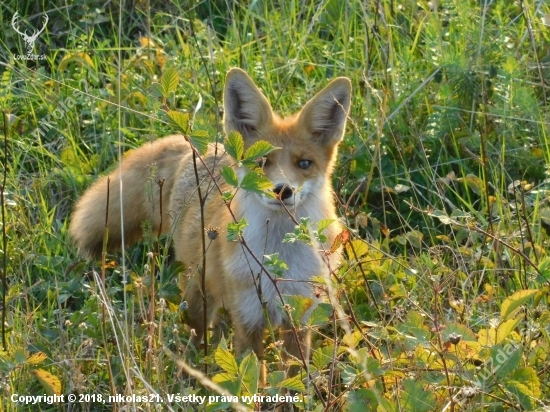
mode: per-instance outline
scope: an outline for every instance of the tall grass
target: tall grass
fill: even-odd
[[[34,3],[9,0],[0,5],[0,105],[8,120],[8,152],[0,153],[7,184],[3,188],[6,217],[1,226],[7,237],[1,253],[7,257],[6,324],[7,345],[0,355],[2,410],[29,410],[31,406],[11,402],[11,394],[73,393],[78,394],[216,394],[210,379],[235,395],[246,393],[224,367],[232,355],[232,331],[205,356],[190,345],[183,325],[177,263],[171,261],[167,243],[151,261],[152,241],[110,257],[106,265],[82,261],[66,231],[71,207],[87,185],[112,167],[120,153],[174,131],[164,113],[167,107],[191,113],[201,100],[194,127],[208,132],[212,139],[222,140],[220,103],[225,71],[236,65],[248,71],[280,113],[293,113],[333,76],[351,77],[355,95],[334,181],[340,214],[352,234],[342,266],[333,281],[352,330],[343,329],[341,319],[328,318],[316,329],[311,370],[317,393],[308,379],[295,407],[310,410],[395,410],[414,411],[543,410],[550,396],[548,306],[550,210],[548,206],[550,7],[544,2],[443,0],[438,2],[333,0],[279,2],[272,0],[241,2],[106,3],[89,0],[73,5],[57,1]],[[48,27],[36,40],[35,51],[47,59],[24,62],[13,57],[25,53],[23,41],[10,25],[16,10],[29,33],[42,22],[42,12],[49,15]],[[267,385],[257,393],[274,394],[283,388],[302,388],[278,371],[280,348],[268,338]],[[153,86],[169,68],[175,68],[181,78],[175,94],[165,101],[153,94]],[[154,404],[95,403],[79,406],[84,410],[156,409]],[[254,363],[249,357],[235,376],[246,381]],[[150,304],[151,268],[158,267],[156,293]],[[169,407],[202,410],[206,407],[179,400]],[[208,376],[192,375],[182,359],[198,370],[208,364]],[[66,405],[41,404],[40,410],[75,410]],[[230,408],[219,400],[207,409]],[[156,310],[152,328],[150,307]],[[103,290],[100,271],[107,277]]]

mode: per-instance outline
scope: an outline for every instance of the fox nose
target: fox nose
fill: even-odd
[[[291,197],[294,193],[294,191],[292,187],[286,184],[279,184],[275,186],[273,190],[279,199],[284,200],[285,200]]]

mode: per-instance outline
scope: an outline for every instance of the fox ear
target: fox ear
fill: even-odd
[[[310,100],[306,104],[300,113],[300,119],[309,130],[312,136],[322,144],[327,145],[334,145],[342,139],[350,106],[351,98],[351,83],[349,78],[341,77],[334,80]]]
[[[251,137],[255,136],[256,132],[262,124],[271,120],[272,114],[272,109],[267,99],[257,87],[252,80],[243,70],[237,68],[233,68],[227,73],[223,99],[224,107],[224,128],[226,134],[234,130],[239,131],[245,140]]]

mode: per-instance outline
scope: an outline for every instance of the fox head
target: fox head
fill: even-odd
[[[275,198],[260,196],[262,203],[271,209],[284,210],[281,203],[290,210],[297,207],[312,197],[326,192],[325,188],[330,185],[330,178],[337,151],[337,146],[343,137],[351,99],[351,83],[349,79],[341,77],[334,80],[305,104],[299,112],[283,119],[273,111],[267,99],[244,71],[233,67],[227,74],[224,93],[224,130],[227,135],[232,131],[238,131],[243,137],[246,148],[259,140],[266,140],[278,149],[270,153],[261,163],[265,175],[272,182]]]

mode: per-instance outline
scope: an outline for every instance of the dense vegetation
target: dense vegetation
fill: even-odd
[[[475,411],[548,410],[550,395],[550,314],[547,295],[550,290],[550,219],[548,169],[550,154],[550,6],[542,1],[404,0],[235,1],[113,2],[86,0],[75,5],[60,1],[40,2],[6,0],[0,7],[0,81],[2,192],[3,347],[0,354],[0,407],[4,410],[71,410],[67,403],[28,405],[12,402],[12,395],[68,394],[141,395],[221,396],[200,405],[196,398],[178,399],[164,404],[98,401],[78,407],[83,410],[123,410],[124,406],[155,410],[224,410],[235,400],[257,409],[276,406],[272,399],[255,402],[243,396],[297,393],[295,408],[320,411]],[[205,350],[191,347],[183,323],[185,305],[181,301],[178,263],[173,261],[166,239],[151,239],[103,262],[83,262],[67,233],[69,215],[76,198],[126,150],[179,129],[165,112],[175,110],[193,117],[194,140],[222,140],[220,103],[225,71],[234,66],[245,68],[280,113],[292,113],[334,76],[349,76],[354,89],[349,125],[334,179],[340,214],[351,234],[342,265],[332,279],[337,307],[324,304],[305,325],[314,329],[312,359],[301,379],[285,376],[280,361],[283,349],[269,334],[265,361],[266,383],[260,377],[263,366],[253,354],[237,360],[232,347],[232,330]],[[48,15],[46,27],[34,42],[34,53],[44,59],[21,60],[27,45],[10,23],[18,11],[20,31],[39,29]],[[289,301],[294,322],[298,325],[308,303],[298,298]]]

